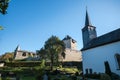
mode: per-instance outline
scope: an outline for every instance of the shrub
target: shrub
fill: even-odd
[[[87,78],[98,79],[100,78],[100,74],[99,74],[93,73],[95,74],[89,74],[83,75]]]
[[[100,76],[100,80],[111,80],[110,76],[107,74],[101,74]]]
[[[112,75],[111,76],[113,80],[120,80],[120,76],[117,74],[112,72]]]
[[[12,67],[30,67],[39,66],[41,62],[39,61],[40,62],[36,61],[16,61],[14,62],[7,62],[6,61],[5,66]],[[31,64],[32,64],[32,65],[31,66]]]
[[[42,60],[40,66],[41,69],[45,68],[45,60]]]

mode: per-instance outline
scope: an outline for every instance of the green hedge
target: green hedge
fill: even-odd
[[[40,62],[36,61],[32,62],[34,61],[31,61],[27,62],[29,61],[21,61],[19,62],[7,62],[6,61],[5,66],[10,67],[29,67],[40,66],[41,62],[39,61]]]
[[[5,66],[10,67],[31,67],[40,66],[41,62],[42,61],[15,61],[13,62],[7,62],[6,61]],[[63,66],[75,66],[80,68],[81,70],[82,68],[82,62],[61,62]],[[46,67],[47,66],[50,66],[50,62],[45,62]]]

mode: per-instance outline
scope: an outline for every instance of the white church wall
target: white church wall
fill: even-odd
[[[120,40],[119,42],[115,42],[110,44],[105,45],[90,49],[83,51],[82,50],[83,65],[83,72],[85,75],[85,69],[92,69],[94,73],[95,72],[100,73],[98,72],[103,73],[105,72],[105,70],[104,61],[108,61],[112,72],[116,73],[120,75],[120,70],[117,70],[118,66],[117,67],[117,63],[115,59],[115,54],[118,53],[120,54]]]

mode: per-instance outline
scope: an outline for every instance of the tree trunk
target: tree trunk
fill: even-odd
[[[53,69],[53,55],[51,55],[51,63],[50,66],[52,72]]]

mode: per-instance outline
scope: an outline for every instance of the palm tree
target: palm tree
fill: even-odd
[[[59,55],[63,53],[65,49],[65,47],[64,42],[59,39],[59,38],[55,36],[52,36],[46,41],[44,46],[48,56],[50,59],[51,63],[50,66],[52,71],[53,69],[53,65],[54,63],[58,63],[59,61]]]

